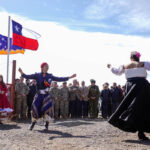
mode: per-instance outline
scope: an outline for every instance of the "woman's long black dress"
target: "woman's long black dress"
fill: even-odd
[[[112,115],[108,121],[111,124],[116,127],[117,127],[122,130],[128,132],[134,132],[139,131],[146,132],[150,132],[150,85],[148,81],[146,79],[145,72],[146,74],[146,69],[144,68],[135,68],[135,76],[133,75],[131,75],[129,79],[127,76],[126,89],[125,96],[123,100],[117,109]],[[133,72],[133,70],[131,70],[132,74]],[[128,70],[129,71],[130,73],[130,70]]]

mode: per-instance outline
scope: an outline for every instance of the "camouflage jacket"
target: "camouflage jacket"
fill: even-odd
[[[60,90],[61,89],[57,88],[52,87],[50,90],[50,93],[54,101],[55,100],[60,100]]]
[[[60,90],[61,101],[62,100],[66,100],[64,101],[69,100],[69,91],[68,87],[64,88],[63,86]]]
[[[21,82],[17,83],[15,87],[15,91],[17,95],[23,95],[21,94],[27,95],[29,92],[29,87],[24,83],[19,83]]]
[[[89,86],[89,90],[88,97],[89,99],[93,99],[97,100],[100,96],[100,94],[99,87],[96,85],[92,86]]]
[[[77,97],[80,101],[81,99],[81,91],[79,87],[75,86],[71,86],[69,89],[69,100],[72,101],[77,99]]]

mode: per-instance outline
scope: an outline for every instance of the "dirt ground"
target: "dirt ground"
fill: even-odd
[[[29,131],[28,128],[30,121],[6,122],[5,125],[0,125],[0,150],[150,150],[150,141],[144,142],[138,141],[137,134],[123,132],[107,123],[107,121],[100,118],[98,119],[78,119],[60,120],[50,124],[49,131],[45,132],[44,127],[42,123],[36,125],[33,131]],[[146,135],[150,137],[150,133]]]

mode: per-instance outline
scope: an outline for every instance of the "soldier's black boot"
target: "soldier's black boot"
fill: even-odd
[[[149,138],[145,136],[144,132],[139,131],[138,134],[138,136],[139,140],[143,140],[141,141],[145,140],[149,140]]]
[[[29,130],[32,130],[34,127],[36,123],[36,121],[34,121],[34,123],[33,121],[29,127]]]
[[[49,122],[47,121],[46,120],[45,126],[45,130],[48,131]]]

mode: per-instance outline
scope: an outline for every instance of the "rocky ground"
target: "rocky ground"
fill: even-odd
[[[28,128],[30,121],[6,122],[5,125],[0,125],[0,150],[150,150],[150,141],[144,142],[138,141],[136,134],[128,133],[123,132],[107,123],[107,121],[99,118],[100,119],[73,119],[56,121],[56,122],[50,125],[48,133],[44,131],[44,126],[41,124],[36,125],[33,131],[29,131]],[[150,137],[150,133],[146,135]]]

